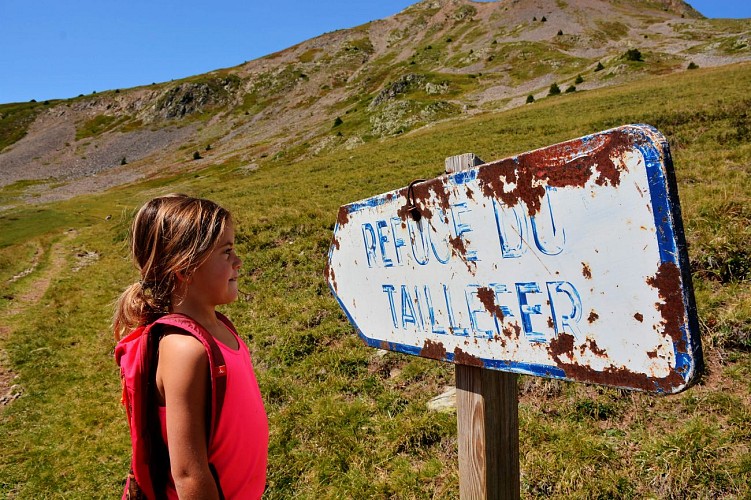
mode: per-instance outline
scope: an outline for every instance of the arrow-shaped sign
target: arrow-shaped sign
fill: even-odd
[[[621,127],[419,183],[341,207],[326,270],[331,289],[358,332],[370,346],[458,363],[507,371],[665,393],[678,392],[694,382],[702,368],[701,346],[672,163],[666,139],[652,127],[640,125]]]

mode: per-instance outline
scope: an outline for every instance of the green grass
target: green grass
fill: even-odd
[[[22,103],[0,104],[0,151],[13,144],[25,136],[29,127],[39,113],[43,111],[47,106],[42,103],[30,102],[28,103]]]
[[[128,117],[119,117],[111,115],[98,115],[93,118],[89,119],[76,129],[76,141],[81,140],[86,138],[95,137],[105,132],[114,128],[118,125],[128,120]]]
[[[240,284],[242,299],[226,308],[250,345],[270,419],[271,439],[267,498],[458,498],[456,416],[426,410],[427,401],[453,383],[453,366],[395,353],[380,353],[363,345],[328,290],[323,272],[338,206],[406,185],[415,178],[440,175],[445,157],[471,151],[490,161],[626,123],[651,123],[663,131],[671,143],[694,275],[699,316],[710,371],[702,383],[679,395],[663,397],[541,379],[521,377],[520,420],[522,493],[525,498],[745,498],[751,495],[751,352],[747,343],[751,310],[751,285],[748,269],[751,144],[743,105],[751,82],[751,65],[738,65],[640,81],[624,86],[545,98],[522,108],[437,123],[404,136],[369,142],[351,151],[339,150],[300,160],[292,147],[283,161],[262,158],[257,171],[243,174],[239,161],[212,166],[201,172],[162,178],[64,202],[3,212],[0,221],[0,279],[20,272],[34,259],[36,248],[58,248],[63,263],[40,302],[10,316],[11,300],[0,311],[0,322],[13,330],[1,343],[24,394],[0,412],[0,498],[110,498],[116,496],[127,468],[129,446],[109,326],[111,303],[135,276],[127,257],[127,219],[139,204],[158,193],[180,191],[215,199],[232,210],[237,220],[237,246],[244,263]],[[74,273],[75,253],[96,251],[100,260]],[[34,273],[13,284],[15,297],[34,284]],[[49,267],[47,256],[38,264],[40,273]],[[60,237],[71,226],[77,229],[75,236]]]

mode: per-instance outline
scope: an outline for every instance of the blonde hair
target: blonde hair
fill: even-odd
[[[127,288],[117,300],[113,320],[114,338],[119,339],[138,326],[148,324],[169,312],[173,293],[176,285],[176,274],[181,272],[188,275],[203,263],[213,250],[231,217],[229,212],[210,200],[190,197],[182,194],[172,194],[152,199],[137,212],[131,227],[131,254],[141,279]]]

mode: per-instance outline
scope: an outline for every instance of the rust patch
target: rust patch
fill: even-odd
[[[590,266],[586,263],[582,262],[582,275],[587,279],[591,279],[592,275]]]
[[[438,202],[438,206],[442,209],[444,213],[448,213],[450,207],[449,198],[449,194],[450,193],[446,192],[444,184],[441,182],[432,181],[427,187],[426,185],[427,191],[425,197],[427,201],[429,193],[432,192]],[[419,199],[417,191],[414,191],[416,199]]]
[[[446,358],[446,354],[447,352],[443,344],[439,342],[434,342],[430,339],[426,339],[420,353],[420,356],[432,359],[438,360],[442,360]]]
[[[467,187],[466,190],[466,195],[468,199],[473,200],[474,200],[474,192],[470,189],[472,188]]]
[[[550,342],[548,349],[549,354],[558,367],[564,371],[566,378],[583,382],[635,389],[652,392],[656,391],[673,392],[673,388],[684,386],[686,382],[679,373],[672,371],[667,377],[660,379],[650,377],[646,374],[634,373],[623,367],[608,366],[602,371],[598,371],[588,366],[583,366],[573,361],[574,337],[565,333]],[[605,353],[591,341],[588,346],[591,351],[599,355]]]
[[[548,327],[552,329],[555,328],[555,324],[552,317],[548,317],[547,322]]]
[[[324,272],[324,274],[327,280],[331,285],[334,291],[338,293],[338,288],[334,271],[329,262],[327,261]]]
[[[389,345],[387,341],[383,341],[382,339],[379,344],[379,348],[382,350],[389,350]]]
[[[656,350],[655,351],[651,351],[647,352],[647,355],[650,359],[654,359],[658,357],[658,354]]]
[[[466,260],[466,255],[467,251],[465,243],[459,235],[455,237],[451,237],[447,240],[452,249],[452,254],[458,256],[466,266],[469,273],[475,274],[477,264],[473,261]]]
[[[453,249],[455,254],[461,257],[465,256],[467,251],[465,242],[463,241],[461,237],[458,236],[454,237],[449,237],[449,244]]]
[[[644,316],[640,313],[636,313],[635,312],[634,317],[637,321],[642,322],[644,321]]]
[[[513,324],[503,328],[502,331],[509,339],[516,340],[520,339],[521,330],[521,326],[517,323]]]
[[[662,323],[664,328],[662,333],[672,339],[678,352],[686,352],[686,345],[680,328],[685,323],[685,312],[681,287],[681,277],[679,268],[673,263],[666,262],[661,264],[655,276],[647,279],[646,283],[657,289],[662,301],[655,304],[656,308],[660,311],[663,319]]]
[[[609,134],[591,137],[587,142],[577,139],[515,157],[484,165],[478,172],[478,177],[485,196],[500,199],[509,206],[516,206],[521,200],[526,204],[530,216],[535,215],[540,209],[546,186],[557,187],[583,187],[594,175],[596,184],[601,186],[608,185],[615,187],[619,185],[621,170],[625,167],[620,163],[616,164],[613,159],[621,156],[623,152],[633,148],[628,132],[617,131]],[[503,189],[510,184],[515,184],[509,192]]]
[[[504,316],[500,307],[495,302],[495,294],[491,288],[485,287],[479,287],[477,293],[478,298],[489,313],[493,314],[499,321],[503,320]]]
[[[549,345],[548,350],[551,356],[556,362],[560,363],[560,357],[566,353],[570,359],[574,346],[574,338],[571,334],[563,333],[556,338],[552,340]]]
[[[454,362],[457,364],[467,365],[470,366],[483,367],[484,365],[481,359],[474,356],[470,354],[466,353],[457,346],[454,351]]]
[[[409,206],[407,202],[405,204],[398,208],[397,212],[397,216],[402,219],[403,222],[406,222],[407,218],[412,216],[412,207]],[[421,216],[423,215],[423,210],[417,204],[416,207]]]
[[[337,222],[340,227],[345,226],[349,221],[349,211],[347,207],[348,206],[342,206],[339,211],[338,214],[337,218]]]
[[[533,215],[539,211],[542,199],[545,194],[545,188],[539,180],[535,179],[534,174],[529,168],[520,161],[522,157],[518,157],[488,164],[478,171],[478,180],[486,197],[499,199],[509,206],[514,206],[523,200],[527,205],[529,213]],[[516,186],[510,191],[505,191],[504,187],[511,184]]]
[[[587,349],[591,352],[597,356],[605,358],[607,357],[605,350],[599,347],[594,339],[588,339],[586,343],[582,347],[580,352],[583,354],[586,349]]]
[[[589,313],[588,321],[590,324],[594,323],[598,318],[599,320],[599,315],[593,310]]]

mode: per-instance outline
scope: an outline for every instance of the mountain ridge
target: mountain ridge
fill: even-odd
[[[681,0],[550,0],[478,2],[467,0],[422,0],[394,15],[349,29],[330,32],[252,61],[180,80],[44,103],[0,105],[0,128],[25,127],[25,136],[0,142],[0,185],[12,193],[7,207],[19,202],[43,202],[118,185],[154,174],[195,169],[231,161],[250,166],[272,161],[289,161],[338,148],[353,148],[364,142],[405,133],[436,121],[513,108],[546,97],[554,82],[563,90],[588,90],[686,70],[690,64],[706,67],[751,60],[751,20],[708,20]],[[629,59],[634,50],[639,58]]]

